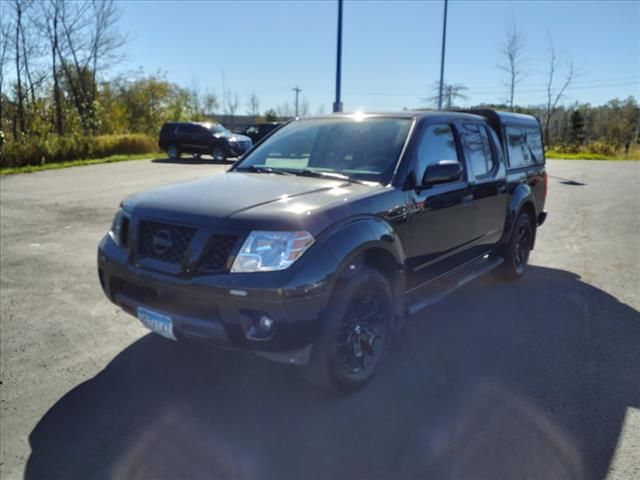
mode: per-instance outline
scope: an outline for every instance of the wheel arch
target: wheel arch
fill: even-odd
[[[380,272],[389,280],[392,289],[396,322],[401,321],[405,312],[404,296],[405,286],[405,254],[399,237],[388,223],[378,218],[361,218],[341,226],[330,234],[326,245],[337,260],[337,267],[329,285],[330,291],[333,292],[337,285],[353,276],[364,267],[373,268]]]
[[[504,232],[503,237],[500,243],[503,245],[510,239],[517,220],[522,212],[526,212],[531,218],[533,232],[532,249],[535,243],[537,210],[536,206],[535,197],[531,188],[528,184],[524,183],[517,186],[512,196],[507,209]]]

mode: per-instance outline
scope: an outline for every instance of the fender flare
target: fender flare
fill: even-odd
[[[532,189],[528,184],[522,183],[517,186],[513,194],[507,207],[507,211],[503,236],[501,243],[502,244],[506,243],[511,236],[517,219],[523,209],[525,209],[528,204],[533,211],[534,242],[535,240],[535,223],[537,215],[537,208]]]
[[[397,316],[404,316],[405,266],[405,252],[399,237],[393,228],[384,220],[377,217],[363,216],[364,217],[353,218],[322,233],[317,242],[336,260],[335,273],[329,281],[329,287],[331,291],[340,280],[350,273],[349,267],[353,266],[354,272],[363,265],[368,252],[372,253],[376,250],[380,252],[384,251],[387,255],[385,259],[393,269],[394,305]]]

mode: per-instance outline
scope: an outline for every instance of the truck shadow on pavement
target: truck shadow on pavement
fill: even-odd
[[[251,355],[176,344],[149,334],[120,352],[99,374],[65,394],[36,425],[29,438],[32,451],[26,469],[25,478],[202,478],[225,479],[343,478],[356,479],[417,478],[554,478],[603,478],[613,461],[627,410],[640,407],[640,313],[605,292],[581,281],[576,274],[555,269],[532,267],[518,284],[503,284],[488,276],[475,282],[412,318],[396,337],[378,377],[364,390],[348,397],[318,390],[304,381],[294,367],[278,365]]]

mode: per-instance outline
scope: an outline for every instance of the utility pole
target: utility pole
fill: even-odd
[[[448,0],[444,0],[444,10],[443,25],[442,44],[441,55],[440,78],[439,90],[438,105],[438,109],[442,110],[443,90],[444,73],[445,53],[446,35],[447,13]]]
[[[335,101],[333,105],[333,112],[336,113],[342,112],[341,91],[341,65],[342,43],[342,22],[343,0],[338,0],[338,19],[337,42],[336,74],[336,82]]]
[[[295,93],[295,117],[298,117],[299,115],[299,94],[302,90],[297,86],[292,89]]]

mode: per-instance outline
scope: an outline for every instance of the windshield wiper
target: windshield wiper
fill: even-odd
[[[327,178],[339,180],[343,180],[354,183],[364,184],[366,183],[362,181],[337,172],[327,172],[315,170],[306,168],[298,170],[288,170],[288,172],[296,175],[314,177],[323,178]]]
[[[288,171],[280,169],[275,169],[271,167],[255,165],[251,165],[247,167],[240,167],[235,170],[239,171],[243,171],[257,173],[270,173],[284,175],[291,175],[292,173]]]

